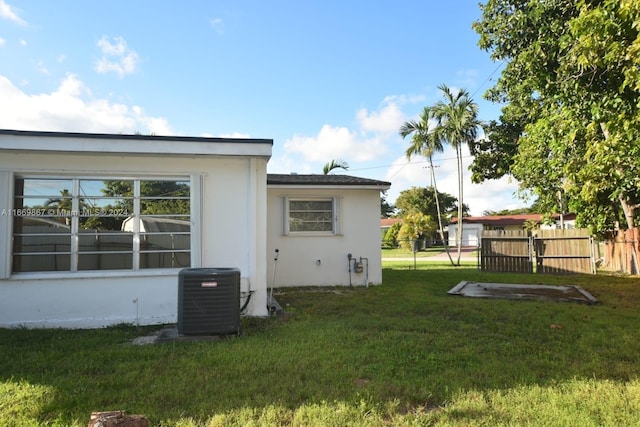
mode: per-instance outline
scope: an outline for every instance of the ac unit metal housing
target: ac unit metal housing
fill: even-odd
[[[215,335],[240,334],[240,270],[236,268],[189,268],[179,271],[178,302],[178,334],[183,335]]]

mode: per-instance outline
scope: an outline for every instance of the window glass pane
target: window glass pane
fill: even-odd
[[[127,180],[123,181],[111,180],[83,179],[79,181],[79,193],[80,197],[88,198],[121,196],[130,198],[133,197],[133,181]]]
[[[73,184],[72,180],[48,179],[27,179],[17,178],[15,181],[14,214],[17,216],[31,216],[35,217],[52,216],[70,216],[72,208],[72,192]]]
[[[13,259],[13,272],[27,272],[50,271],[70,271],[70,254],[58,253],[60,254],[34,255],[28,255],[14,254]]]
[[[185,198],[189,198],[190,194],[190,182],[187,180],[162,180],[148,181],[144,180],[140,182],[140,195],[144,198],[167,198],[172,197]]]
[[[59,205],[51,203],[53,199],[41,198],[34,198],[28,197],[24,198],[16,199],[14,206],[15,206],[16,215],[23,216],[71,216],[71,199],[65,200]],[[69,209],[65,209],[68,204]]]
[[[142,232],[177,232],[186,233],[190,232],[191,225],[188,217],[170,216],[163,217],[157,216],[142,216],[140,220],[141,221],[140,230]]]
[[[81,217],[78,219],[79,223],[79,233],[95,233],[99,231],[133,231],[133,229],[128,230],[124,230],[125,224],[128,218],[124,217],[108,216],[91,216],[89,217]]]
[[[125,217],[132,214],[133,199],[117,198],[81,198],[80,203],[79,216],[108,216]],[[126,206],[131,206],[131,209],[130,209]]]
[[[332,212],[296,212],[291,214],[291,218],[298,221],[305,222],[331,222],[332,218]]]
[[[70,233],[70,218],[58,217],[28,217],[14,216],[14,234],[34,234],[45,233],[49,234],[54,233]]]
[[[82,196],[95,197],[107,197],[130,198],[134,196],[134,180],[80,180],[80,192]]]
[[[68,194],[70,196],[73,185],[73,181],[70,179],[44,179],[22,178],[17,178],[15,181],[15,190],[16,196],[21,196],[45,198],[47,199],[59,197],[64,194]]]
[[[333,222],[303,222],[292,219],[290,222],[290,231],[305,232],[310,232],[314,231],[319,232],[333,232]]]
[[[25,190],[24,199],[28,204],[35,205],[45,198],[43,207],[50,209],[55,209],[68,211],[72,210],[72,181],[58,181],[54,180],[50,181],[51,186],[45,186],[45,181],[40,180],[36,182],[31,182],[25,181]],[[57,193],[51,193],[55,191]]]
[[[133,181],[101,180],[80,180],[80,197],[79,201],[80,209],[80,215],[87,217],[125,217],[133,214],[133,193],[134,185]]]
[[[143,199],[140,203],[140,213],[143,215],[177,215],[179,214],[189,216],[190,212],[190,199]]]
[[[134,181],[130,180],[80,180],[80,204],[79,233],[93,233],[97,231],[122,231],[124,222],[133,212]]]
[[[165,234],[150,234],[146,233],[141,235],[140,242],[140,251],[176,250],[190,250],[190,234],[184,234],[169,233]]]
[[[169,268],[188,267],[190,263],[190,180],[79,179],[17,178],[15,182],[14,206],[12,211],[14,225],[13,272],[36,271],[69,271],[77,260],[78,270],[97,270],[132,269],[135,263],[144,268]],[[133,251],[136,232],[140,233],[140,248],[145,258],[135,259],[140,255]],[[140,211],[143,216],[135,216]],[[76,248],[74,236],[78,243]]]
[[[294,232],[333,232],[333,200],[291,200],[289,203],[289,231]]]
[[[78,270],[103,270],[126,269],[132,269],[132,253],[95,253],[93,254],[79,254],[78,259]]]
[[[90,234],[87,233],[79,235],[79,246],[78,251],[81,252],[132,252],[133,244],[133,234],[111,233],[98,233]]]
[[[290,201],[290,211],[332,211],[333,204],[331,200],[324,201]]]
[[[144,269],[155,268],[185,268],[190,266],[190,252],[164,252],[160,253],[140,253],[140,268]]]
[[[145,215],[164,215],[162,214],[174,215],[179,214],[186,215],[190,215],[190,185],[189,181],[141,181],[140,185],[141,207],[141,214]]]
[[[71,249],[71,242],[70,233],[65,234],[51,234],[29,235],[18,235],[14,236],[14,253],[69,253]]]

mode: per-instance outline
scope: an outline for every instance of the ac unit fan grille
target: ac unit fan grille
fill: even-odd
[[[178,314],[178,332],[182,335],[217,335],[239,333],[240,327],[240,273],[238,269],[225,269],[186,269],[181,271],[179,277]]]

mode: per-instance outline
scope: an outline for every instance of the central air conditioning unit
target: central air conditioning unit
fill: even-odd
[[[178,334],[183,335],[213,335],[240,334],[240,270],[236,268],[190,268],[179,271],[178,302]]]

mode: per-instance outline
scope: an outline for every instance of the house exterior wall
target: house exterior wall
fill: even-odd
[[[2,150],[0,145],[0,212],[13,208],[13,184],[15,174],[36,174],[48,176],[78,176],[95,178],[116,176],[147,177],[167,176],[186,177],[191,180],[191,267],[235,267],[241,270],[241,290],[245,296],[251,291],[252,297],[247,308],[247,315],[266,316],[266,236],[266,168],[268,157],[262,153],[252,156],[249,152],[239,155],[185,155],[78,152]],[[0,326],[91,328],[120,323],[151,324],[176,323],[177,317],[178,276],[180,269],[157,269],[141,270],[11,273],[11,255],[12,217],[3,214],[0,218]],[[44,150],[47,144],[65,144],[64,139],[54,141],[41,141]],[[153,142],[148,149],[153,150]]]
[[[480,238],[483,228],[482,224],[464,224],[463,222],[462,246],[478,246],[480,242]],[[457,244],[457,237],[458,229],[457,224],[451,224],[447,226],[448,234],[448,238],[449,246],[455,247]]]
[[[380,239],[380,192],[376,189],[315,188],[311,186],[304,188],[267,187],[267,209],[269,213],[267,229],[267,254],[268,286],[280,287],[303,286],[358,286],[382,283],[382,273]],[[338,213],[339,219],[339,233],[335,235],[324,235],[318,236],[285,234],[285,200],[289,197],[336,197],[340,200]],[[355,274],[352,263],[350,275],[348,256],[349,252],[358,261],[363,257],[364,272]],[[274,261],[275,249],[279,249],[278,262]]]

